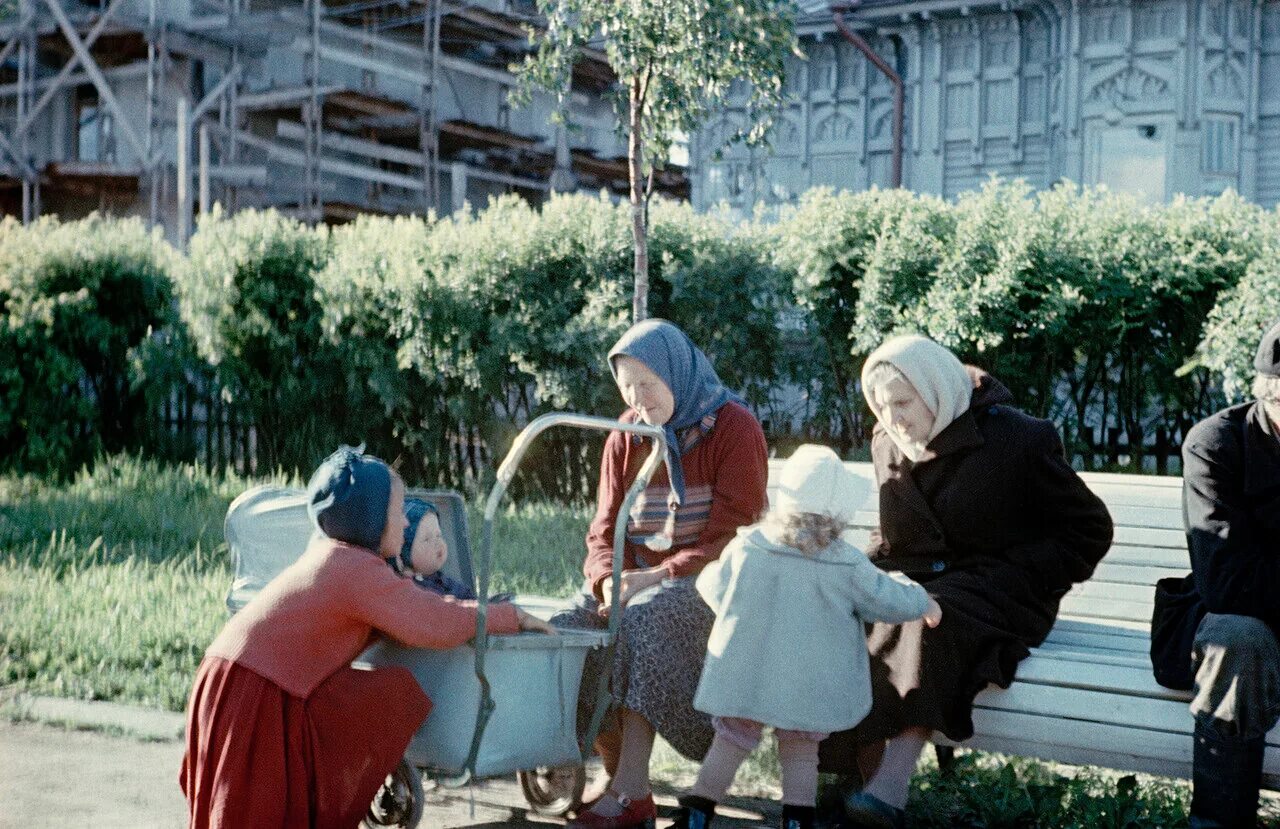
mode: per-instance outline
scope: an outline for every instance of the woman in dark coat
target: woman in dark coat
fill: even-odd
[[[851,819],[864,825],[901,826],[908,788],[920,752],[935,730],[958,742],[973,735],[972,700],[989,683],[1008,688],[1019,662],[1046,637],[1054,623],[1060,600],[1073,584],[1088,578],[1111,544],[1113,523],[1103,503],[1089,491],[1068,463],[1054,425],[1013,408],[1009,391],[990,374],[964,365],[946,348],[922,336],[889,339],[866,360],[862,388],[879,422],[873,433],[872,456],[880,490],[879,532],[874,534],[868,553],[883,569],[903,571],[924,585],[943,607],[942,624],[932,629],[919,622],[874,625],[868,640],[872,663],[873,709],[855,729],[833,735],[822,746],[823,770],[848,773],[872,764],[883,748],[882,760],[861,791],[845,801]]]

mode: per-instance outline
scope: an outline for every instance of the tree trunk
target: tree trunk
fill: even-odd
[[[643,190],[642,157],[642,107],[640,82],[638,78],[632,82],[630,93],[630,116],[628,150],[630,197],[634,248],[634,270],[633,323],[646,319],[649,287],[647,237],[645,202]]]

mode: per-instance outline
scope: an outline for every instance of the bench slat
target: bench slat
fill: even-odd
[[[960,746],[1068,762],[1084,762],[1114,768],[1190,778],[1192,746],[1189,713],[1185,718],[1189,728],[1185,734],[1097,722],[1065,721],[1060,717],[979,709],[974,710],[975,737]],[[1280,733],[1275,730],[1268,734],[1264,766],[1268,786],[1273,787],[1280,781]],[[1091,752],[1091,759],[1075,759],[1082,755],[1075,752]],[[954,744],[939,735],[938,743]]]
[[[1080,630],[1063,629],[1060,622],[1049,635],[1041,649],[1054,646],[1072,649],[1080,649],[1098,651],[1105,653],[1130,653],[1139,655],[1144,659],[1149,659],[1149,641],[1146,637],[1120,636],[1109,633],[1092,633]]]
[[[1164,688],[1155,682],[1150,667],[1146,665],[1135,666],[1117,665],[1077,658],[1055,658],[1051,651],[1043,653],[1038,649],[1017,666],[1017,682],[1038,686],[1071,687],[1110,693],[1125,697],[1161,698],[1186,702],[1188,693]]]
[[[1153,605],[1154,587],[1149,584],[1130,584],[1090,580],[1075,585],[1067,596],[1088,601],[1094,599],[1103,600],[1133,602],[1141,604],[1150,609]]]
[[[1100,598],[1089,596],[1082,596],[1073,592],[1064,597],[1060,605],[1061,611],[1076,617],[1098,621],[1121,621],[1145,624],[1149,626],[1152,609],[1151,601],[1139,602]]]
[[[1144,648],[1117,648],[1111,649],[1078,642],[1068,642],[1060,640],[1047,640],[1034,650],[1036,654],[1052,659],[1068,662],[1080,662],[1086,664],[1104,664],[1137,669],[1144,672],[1149,670],[1149,656]]]
[[[1152,586],[1159,578],[1184,575],[1187,571],[1186,567],[1135,565],[1122,560],[1113,561],[1109,553],[1098,566],[1090,581],[1094,582]]]
[[[1132,565],[1162,567],[1188,572],[1190,568],[1189,556],[1184,541],[1181,547],[1172,548],[1143,545],[1135,545],[1130,542],[1116,540],[1104,558],[1104,561]]]
[[[1161,731],[1191,736],[1192,724],[1186,701],[1125,696],[1091,690],[1016,683],[1006,690],[994,689],[981,692],[975,704],[983,709],[1000,712],[1030,714],[1067,720],[1061,727],[1067,729],[1075,727],[1077,722],[1121,725],[1148,731]]]

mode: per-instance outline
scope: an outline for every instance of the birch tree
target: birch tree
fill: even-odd
[[[783,101],[784,54],[789,51],[798,53],[794,31],[794,4],[783,0],[536,0],[546,26],[528,31],[535,52],[516,68],[520,82],[513,94],[516,103],[527,103],[538,88],[558,95],[563,113],[575,63],[588,48],[605,59],[617,78],[613,100],[618,129],[626,138],[634,252],[633,318],[637,321],[647,318],[648,288],[647,204],[653,189],[655,171],[667,165],[674,139],[690,134],[712,114],[731,104],[744,112],[743,127],[728,140],[762,143]],[[729,95],[737,80],[746,90],[741,98]]]

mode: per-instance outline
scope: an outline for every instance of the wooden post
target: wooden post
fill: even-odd
[[[202,123],[199,128],[198,135],[198,214],[202,219],[211,209],[210,198],[209,166],[210,160],[210,138],[208,124]]]
[[[178,238],[180,247],[185,250],[190,231],[191,210],[189,205],[190,175],[188,156],[189,152],[190,134],[188,119],[188,103],[185,96],[178,96],[176,108],[176,123],[177,147],[176,152],[177,182]]]

